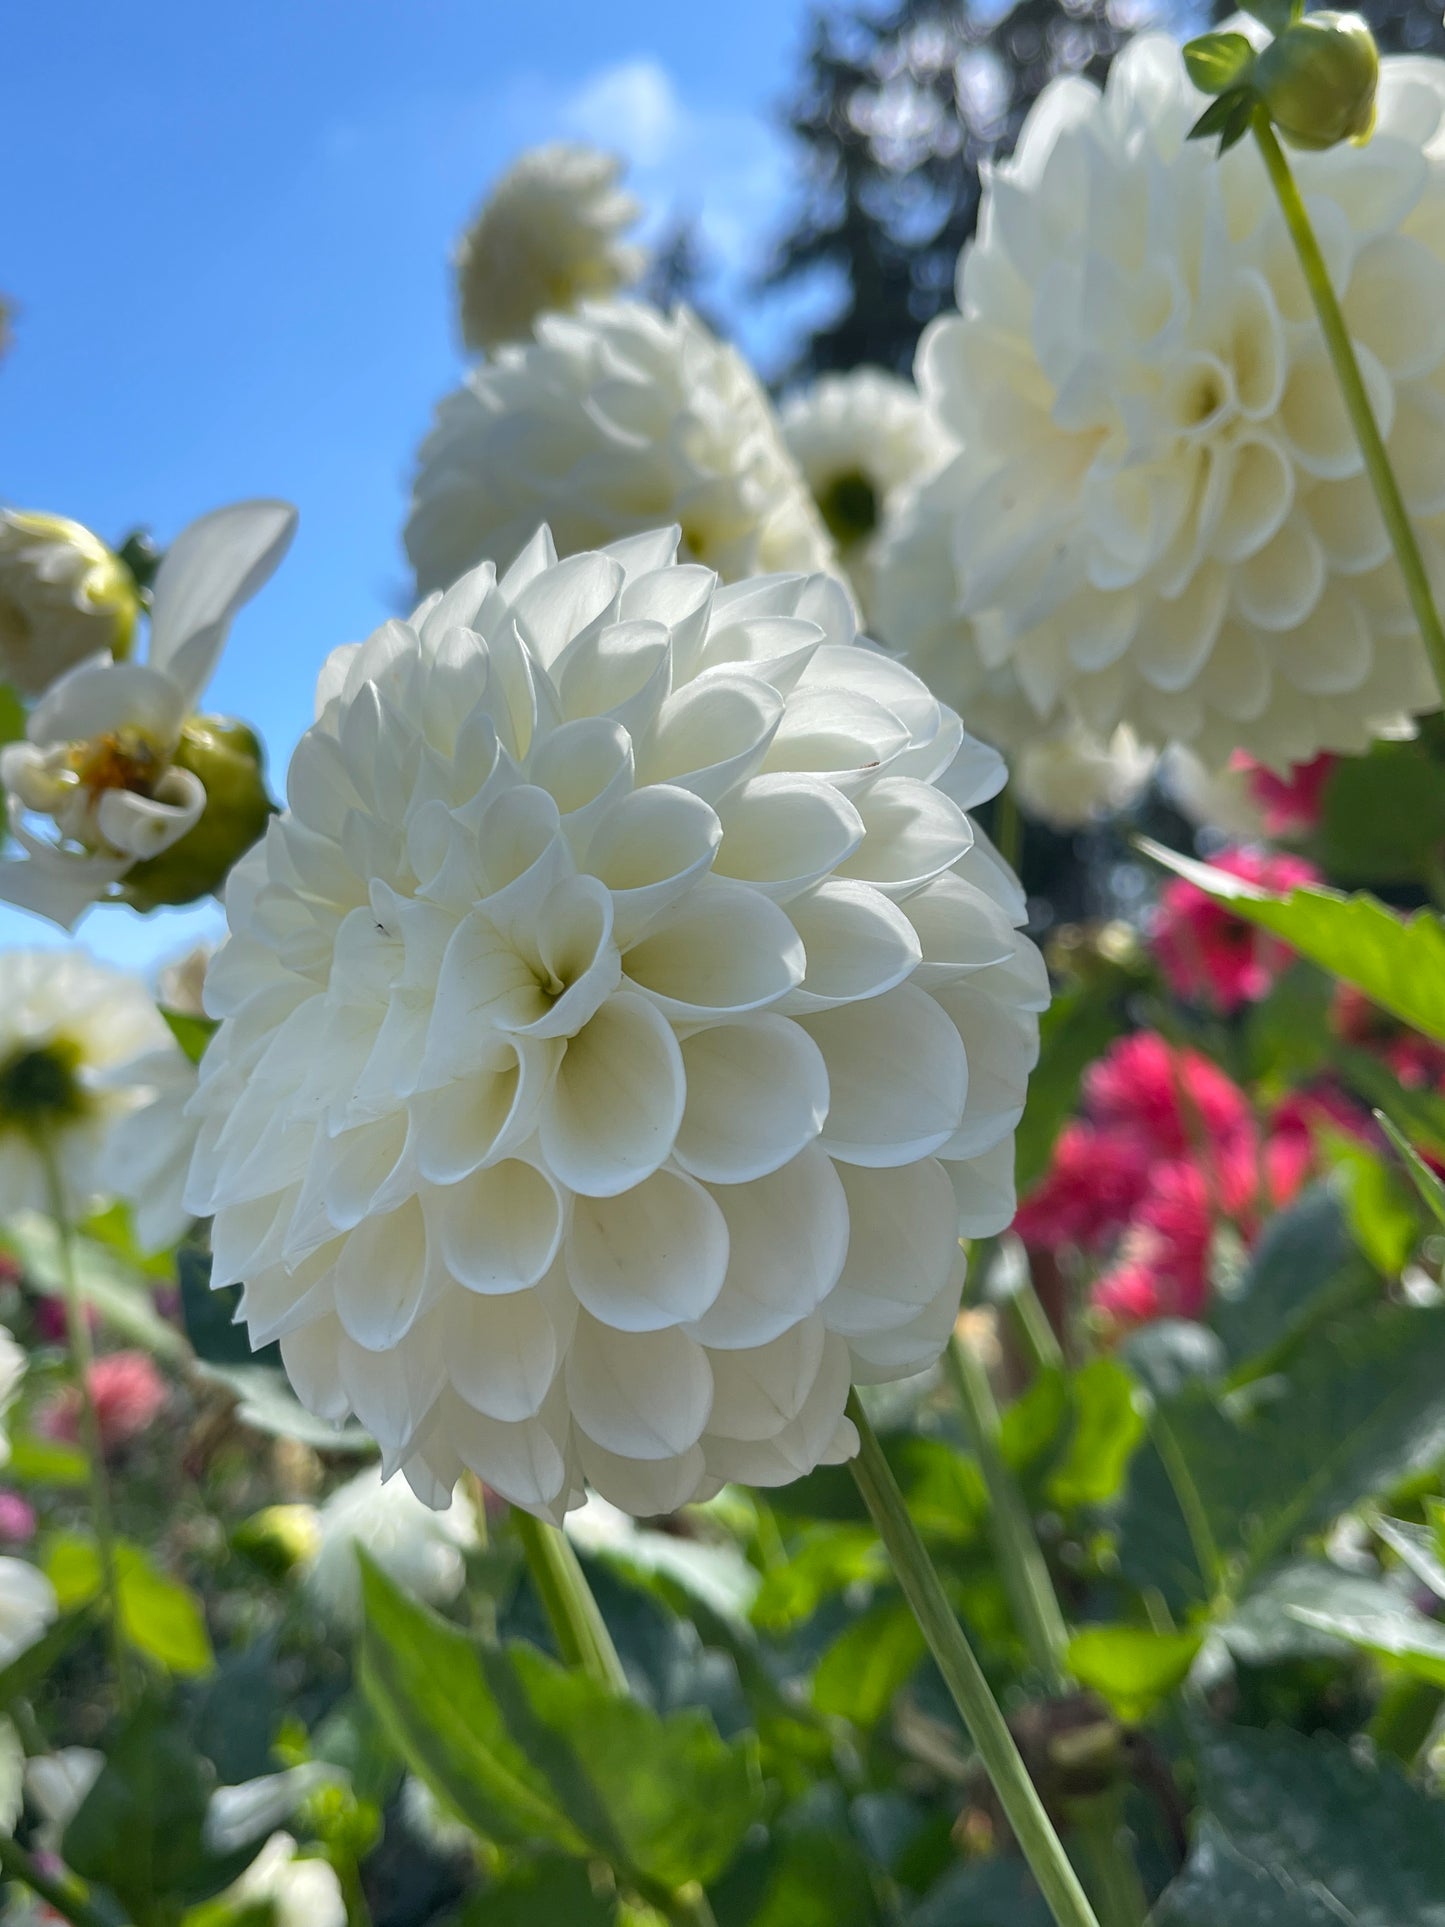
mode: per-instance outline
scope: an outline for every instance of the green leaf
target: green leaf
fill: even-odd
[[[1371,1522],[1372,1530],[1391,1547],[1415,1576],[1441,1599],[1445,1601],[1445,1561],[1437,1533],[1428,1528],[1376,1515]]]
[[[605,1858],[630,1884],[670,1892],[694,1880],[707,1884],[726,1865],[759,1813],[761,1792],[751,1740],[724,1744],[707,1715],[693,1709],[661,1719],[635,1701],[614,1695],[580,1673],[567,1672],[530,1647],[478,1648],[466,1636],[405,1596],[372,1565],[363,1563],[365,1618],[361,1664],[362,1686],[408,1765],[459,1818],[502,1845],[550,1845],[575,1856]]]
[[[159,1012],[191,1063],[198,1065],[206,1047],[218,1027],[218,1020],[192,1013],[159,1006]]]
[[[8,685],[0,683],[0,746],[23,738],[26,732],[26,711],[16,692]]]
[[[1086,1627],[1071,1638],[1066,1657],[1067,1670],[1085,1687],[1098,1693],[1124,1723],[1137,1724],[1185,1679],[1201,1644],[1200,1633],[1165,1633],[1124,1625]]]
[[[1326,1132],[1323,1139],[1337,1167],[1337,1179],[1343,1192],[1349,1226],[1355,1242],[1375,1269],[1388,1280],[1398,1278],[1415,1249],[1421,1228],[1416,1195],[1403,1184],[1394,1170],[1364,1144],[1341,1133]]]
[[[1323,794],[1320,826],[1314,846],[1322,871],[1349,886],[1399,885],[1425,878],[1445,837],[1445,768],[1423,738],[1408,741],[1375,743],[1366,755],[1339,757]]]
[[[182,1334],[158,1313],[148,1280],[114,1250],[83,1236],[72,1241],[79,1293],[114,1330],[159,1357],[178,1361],[189,1357],[189,1348]],[[50,1220],[35,1212],[21,1211],[7,1219],[0,1240],[22,1266],[28,1283],[48,1296],[62,1299],[64,1290],[58,1234]]]
[[[284,1371],[264,1365],[213,1365],[197,1362],[196,1376],[227,1387],[237,1399],[236,1419],[242,1424],[270,1436],[295,1439],[325,1452],[374,1458],[376,1443],[359,1425],[334,1426],[308,1412],[291,1392]]]
[[[1368,894],[1347,895],[1321,887],[1301,888],[1281,897],[1144,838],[1139,846],[1158,861],[1229,907],[1232,914],[1274,933],[1302,955],[1354,985],[1407,1024],[1440,1042],[1445,1042],[1445,927],[1438,916],[1424,909],[1402,919]]]
[[[1000,1415],[998,1445],[1006,1464],[1017,1473],[1022,1473],[1039,1461],[1060,1440],[1070,1416],[1070,1386],[1066,1373],[1059,1369],[1044,1369],[1036,1375],[1023,1393],[1009,1404]]]
[[[66,1864],[84,1879],[109,1887],[137,1923],[174,1919],[181,1906],[205,1900],[231,1884],[251,1861],[259,1841],[225,1857],[213,1856],[204,1843],[204,1823],[214,1775],[162,1701],[144,1700],[107,1750],[105,1767],[63,1834],[62,1853]]]
[[[881,1601],[854,1621],[825,1651],[814,1675],[812,1693],[814,1704],[822,1714],[844,1718],[868,1728],[885,1715],[922,1660],[927,1647],[910,1609],[898,1596]]]
[[[1238,1277],[1219,1289],[1212,1312],[1212,1322],[1236,1369],[1256,1361],[1256,1368],[1275,1362],[1325,1310],[1375,1287],[1350,1236],[1342,1201],[1332,1188],[1323,1184],[1311,1188],[1268,1223],[1246,1267]]]
[[[1445,1227],[1445,1184],[1384,1111],[1376,1109],[1374,1117],[1403,1162],[1420,1198],[1438,1222]]]
[[[1082,1507],[1103,1505],[1116,1496],[1146,1426],[1138,1388],[1132,1376],[1117,1359],[1103,1356],[1091,1360],[1072,1376],[1068,1387],[1075,1417],[1068,1445],[1049,1475],[1045,1492],[1050,1503],[1066,1513]]]
[[[142,1548],[127,1540],[117,1540],[114,1550],[121,1628],[128,1645],[150,1657],[176,1676],[193,1677],[209,1673],[215,1661],[199,1600],[184,1584],[158,1571]],[[56,1592],[62,1611],[68,1611],[103,1599],[103,1572],[97,1542],[80,1534],[62,1533],[51,1536],[43,1545],[41,1563]]]
[[[1208,106],[1190,129],[1186,137],[1191,140],[1208,138],[1217,134],[1220,140],[1219,153],[1223,154],[1243,137],[1250,124],[1253,96],[1246,87],[1223,93]]]
[[[10,1457],[5,1469],[6,1476],[23,1485],[52,1485],[72,1489],[84,1487],[89,1480],[88,1464],[84,1453],[79,1447],[60,1440],[41,1438],[31,1434],[20,1433],[12,1436]]]
[[[1379,1578],[1347,1572],[1321,1559],[1300,1559],[1273,1569],[1215,1628],[1234,1659],[1247,1666],[1267,1666],[1292,1658],[1339,1655],[1341,1643],[1306,1624],[1300,1611],[1342,1615],[1375,1613],[1396,1606],[1400,1595]]]
[[[1440,1869],[1445,1866],[1445,1805],[1415,1784],[1388,1758],[1368,1763],[1337,1739],[1321,1734],[1309,1738],[1279,1728],[1204,1733],[1198,1748],[1202,1803],[1235,1855],[1273,1878],[1294,1907],[1302,1894],[1325,1903],[1320,1927],[1440,1927],[1445,1918]],[[1266,1912],[1250,1917],[1258,1922],[1293,1921],[1296,1915]],[[1301,1913],[1299,1919],[1315,1927],[1315,1916]],[[1166,1922],[1191,1921],[1165,1912]]]
[[[1255,59],[1255,50],[1244,35],[1234,32],[1209,32],[1186,43],[1183,48],[1183,57],[1190,79],[1198,90],[1208,95],[1221,95],[1244,80]]]
[[[1015,1134],[1015,1175],[1020,1194],[1026,1191],[1044,1174],[1060,1131],[1076,1111],[1083,1073],[1106,1049],[1123,1027],[1117,999],[1096,986],[1082,986],[1061,992],[1040,1021],[1040,1059],[1029,1081],[1029,1102]]]
[[[743,1851],[708,1895],[719,1927],[880,1927],[881,1919],[874,1898],[874,1874],[842,1823],[832,1831],[788,1819],[762,1846]]]
[[[448,1916],[449,1927],[612,1927],[618,1917],[614,1898],[595,1892],[587,1866],[576,1860],[545,1857],[513,1868],[476,1895],[457,1914]]]
[[[786,1559],[768,1568],[750,1611],[753,1624],[776,1635],[811,1617],[822,1602],[853,1586],[875,1586],[889,1577],[888,1563],[874,1530],[869,1526],[829,1525],[810,1528],[790,1546]]]
[[[1389,1610],[1360,1614],[1337,1613],[1304,1607],[1294,1608],[1295,1616],[1305,1625],[1368,1652],[1378,1658],[1395,1661],[1402,1670],[1433,1685],[1445,1687],[1445,1627],[1423,1615],[1402,1598]]]
[[[1149,1917],[1150,1927],[1341,1927],[1342,1918],[1328,1898],[1288,1878],[1283,1872],[1253,1862],[1235,1849],[1214,1820],[1207,1814],[1198,1828],[1185,1869],[1168,1888]]]
[[[1408,1474],[1433,1466],[1445,1449],[1445,1308],[1380,1307],[1317,1328],[1289,1360],[1288,1370],[1226,1396],[1201,1383],[1159,1403],[1153,1425],[1163,1423],[1174,1447],[1168,1466],[1153,1440],[1135,1456],[1120,1518],[1120,1561],[1125,1574],[1139,1587],[1157,1586],[1176,1606],[1211,1597],[1218,1575],[1206,1573],[1198,1540],[1200,1520],[1228,1566],[1260,1573],[1309,1533]],[[1191,1491],[1180,1497],[1176,1479],[1187,1480]]]
[[[58,1620],[37,1640],[27,1647],[7,1666],[0,1670],[0,1713],[7,1713],[16,1702],[32,1697],[57,1664],[94,1624],[94,1616],[86,1611],[70,1612]]]

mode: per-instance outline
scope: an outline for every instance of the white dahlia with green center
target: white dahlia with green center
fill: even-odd
[[[901,514],[884,558],[886,631],[942,689],[973,689],[992,671],[1012,679],[1039,720],[1069,712],[1100,738],[1127,721],[1145,742],[1185,741],[1216,766],[1239,747],[1281,768],[1327,749],[1349,751],[1439,701],[1300,272],[1258,153],[1248,140],[1223,157],[1184,137],[1202,107],[1172,40],[1146,35],[1119,56],[1103,92],[1078,77],[1053,82],[1030,115],[1014,158],[990,177],[977,236],[959,262],[959,313],[932,324],[919,351],[919,386],[964,450]],[[1400,57],[1382,61],[1377,132],[1367,145],[1299,155],[1294,161],[1429,568],[1445,581],[1445,74],[1437,60]]]
[[[660,1513],[731,1480],[779,1484],[856,1447],[844,1407],[850,1381],[910,1374],[935,1359],[953,1324],[960,1288],[959,1235],[998,1231],[1013,1214],[1012,1145],[1048,988],[1017,887],[965,813],[1002,782],[1003,768],[908,671],[856,642],[849,600],[831,577],[773,577],[722,587],[711,570],[676,562],[676,529],[557,561],[544,530],[499,581],[489,564],[329,661],[288,781],[290,808],[233,874],[226,901],[231,935],[207,972],[207,1005],[223,1021],[203,1060],[190,1206],[214,1216],[215,1283],[239,1282],[253,1343],[277,1339],[298,1395],[323,1417],[358,1416],[423,1498],[445,1504],[465,1467],[512,1501],[552,1517],[581,1502],[586,1481],[630,1513]]]
[[[507,568],[545,520],[563,556],[674,522],[681,527],[683,553],[732,581],[763,572],[836,568],[835,551],[766,395],[746,362],[684,307],[665,314],[639,301],[587,302],[576,315],[543,315],[533,340],[504,347],[442,402],[422,448],[405,540],[420,594],[446,587],[483,559]]]

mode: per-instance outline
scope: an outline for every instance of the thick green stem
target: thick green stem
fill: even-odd
[[[852,1465],[856,1482],[888,1552],[896,1576],[990,1778],[1023,1853],[1059,1927],[1099,1927],[1099,1923],[1025,1767],[1010,1730],[949,1602],[855,1389],[850,1395],[847,1411],[858,1430],[861,1448]]]
[[[1254,109],[1253,130],[1301,266],[1378,505],[1397,560],[1443,704],[1445,700],[1445,631],[1435,604],[1425,566],[1368,395],[1349,334],[1298,185],[1262,104]]]
[[[91,1388],[94,1357],[86,1308],[81,1296],[76,1268],[71,1210],[58,1164],[51,1146],[41,1146],[52,1219],[56,1227],[69,1349],[78,1394],[80,1439],[87,1459],[91,1516],[97,1544],[118,1694],[125,1705],[132,1699],[132,1656],[123,1624],[116,1554],[112,1503],[99,1420]]]
[[[46,1873],[28,1852],[12,1839],[0,1837],[0,1874],[26,1887],[43,1903],[74,1927],[107,1927],[106,1918],[90,1905],[84,1893],[69,1878],[53,1877]]]
[[[629,1691],[619,1656],[572,1547],[559,1529],[516,1507],[512,1519],[524,1550],[531,1575],[563,1659],[612,1692],[624,1695]]]
[[[1033,1664],[1054,1692],[1062,1689],[1065,1678],[1064,1654],[1069,1635],[1022,1492],[999,1450],[999,1416],[985,1369],[971,1347],[955,1336],[945,1355],[962,1410],[966,1428],[989,1493],[994,1548],[1018,1626]]]

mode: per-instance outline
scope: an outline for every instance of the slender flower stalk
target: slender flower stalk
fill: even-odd
[[[999,1416],[984,1366],[972,1349],[956,1335],[945,1355],[973,1450],[978,1459],[989,1495],[994,1548],[1017,1623],[1033,1664],[1052,1690],[1061,1690],[1065,1679],[1063,1656],[1068,1640],[1066,1625],[1021,1491],[999,1449]]]
[[[942,1587],[855,1389],[850,1395],[847,1412],[858,1431],[861,1449],[851,1464],[857,1484],[887,1550],[897,1578],[984,1765],[1016,1837],[1058,1927],[1099,1927],[1099,1922],[1035,1788],[1002,1713]]]
[[[101,1570],[117,1687],[123,1705],[131,1701],[132,1659],[123,1624],[115,1545],[113,1512],[99,1419],[90,1385],[94,1358],[85,1306],[81,1297],[75,1262],[73,1222],[62,1175],[52,1147],[42,1138],[41,1145],[51,1214],[57,1233],[68,1342],[78,1393],[80,1438],[87,1461],[91,1512]]]
[[[1423,560],[1368,395],[1351,339],[1298,184],[1263,105],[1255,105],[1252,128],[1303,272],[1342,394],[1436,680],[1445,705],[1445,630],[1433,597]]]
[[[70,1879],[50,1876],[29,1853],[12,1839],[0,1837],[0,1875],[26,1887],[47,1907],[73,1927],[107,1927],[107,1918],[91,1905],[81,1890]]]
[[[582,1671],[599,1685],[619,1695],[627,1695],[628,1687],[620,1658],[573,1549],[561,1530],[516,1507],[511,1515],[527,1560],[528,1568],[564,1662]]]

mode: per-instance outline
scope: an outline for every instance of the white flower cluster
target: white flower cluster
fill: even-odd
[[[684,554],[732,581],[767,571],[813,571],[835,567],[834,550],[759,382],[737,351],[721,343],[684,307],[667,316],[639,302],[586,303],[576,315],[543,315],[534,341],[504,347],[443,402],[423,447],[405,539],[420,594],[447,587],[485,558],[505,570],[546,521],[561,554],[570,554],[669,523],[681,525]]]
[[[328,1419],[355,1412],[423,1498],[444,1505],[466,1466],[510,1500],[553,1518],[582,1500],[584,1479],[630,1513],[660,1513],[730,1480],[776,1484],[855,1449],[844,1405],[850,1382],[913,1373],[937,1357],[959,1304],[960,1235],[998,1231],[1013,1212],[1012,1145],[1048,988],[1016,885],[965,814],[1002,781],[1002,767],[907,670],[857,643],[847,596],[830,577],[774,577],[722,587],[709,569],[676,562],[676,529],[558,562],[544,530],[499,582],[488,564],[328,662],[287,782],[290,808],[234,873],[226,899],[231,935],[208,972],[207,1004],[223,1022],[203,1062],[191,1208],[214,1215],[215,1284],[239,1281],[253,1343],[276,1339],[302,1401]]]
[[[1121,53],[1102,92],[1078,77],[1054,81],[1035,105],[1013,158],[990,176],[977,235],[959,262],[959,314],[931,325],[918,358],[919,386],[962,452],[907,503],[880,560],[883,632],[982,726],[1013,742],[1066,714],[1101,740],[1126,721],[1146,743],[1187,742],[1214,767],[1240,748],[1280,768],[1326,749],[1358,750],[1405,715],[1437,706],[1437,695],[1300,271],[1258,152],[1246,141],[1223,157],[1184,136],[1201,109],[1174,41],[1149,34]],[[1429,568],[1445,577],[1445,73],[1439,61],[1400,57],[1381,62],[1377,130],[1368,145],[1297,156],[1295,164]]]
[[[458,245],[455,258],[462,337],[470,349],[492,352],[504,343],[525,339],[540,313],[572,311],[583,300],[605,298],[639,279],[647,265],[644,250],[621,239],[642,212],[638,203],[619,188],[621,164],[617,157],[585,146],[557,143],[524,152],[500,179]]]

